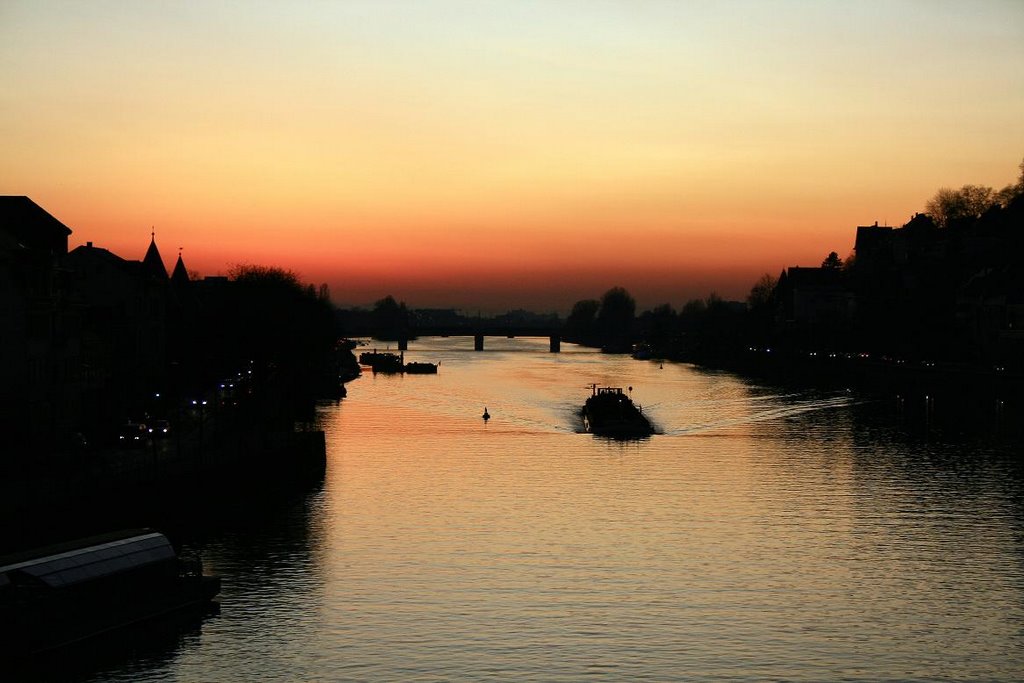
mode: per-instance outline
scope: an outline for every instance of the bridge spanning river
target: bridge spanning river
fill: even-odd
[[[549,341],[549,352],[556,353],[561,351],[562,325],[547,324],[512,325],[496,323],[492,321],[482,321],[478,324],[456,325],[431,325],[415,326],[410,329],[411,338],[397,340],[399,350],[408,350],[409,340],[421,337],[472,337],[475,351],[485,351],[485,337],[547,337]]]

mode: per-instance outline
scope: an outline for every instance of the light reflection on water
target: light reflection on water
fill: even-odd
[[[330,446],[325,485],[271,518],[211,531],[200,544],[209,565],[225,577],[221,612],[166,655],[104,671],[94,680],[575,680],[594,676],[614,680],[1020,679],[1024,671],[1024,586],[1021,476],[1011,445],[987,438],[931,439],[910,436],[893,405],[844,392],[787,392],[752,385],[727,374],[603,355],[564,344],[562,354],[547,354],[547,340],[487,339],[488,352],[473,353],[470,340],[454,338],[416,341],[406,360],[442,361],[438,376],[365,376],[349,385],[349,398],[319,411]],[[628,387],[661,432],[648,440],[620,443],[580,433],[577,412],[593,383]]]

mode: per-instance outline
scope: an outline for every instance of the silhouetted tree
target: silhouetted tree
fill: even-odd
[[[587,344],[593,343],[596,333],[595,324],[597,314],[600,308],[600,301],[593,299],[584,299],[576,302],[566,321],[565,327],[566,338],[580,343]]]
[[[718,293],[713,291],[705,299],[705,306],[708,312],[711,313],[715,312],[721,309],[726,304],[722,298]]]
[[[1024,196],[1024,161],[1019,165],[1020,171],[1017,182],[1006,186],[994,194],[994,201],[1000,205],[1004,209],[1009,208],[1012,203],[1019,197]]]
[[[269,291],[287,291],[298,292],[302,290],[303,286],[296,273],[290,270],[278,267],[249,264],[243,264],[233,267],[229,272],[229,278],[240,285],[249,285]]]
[[[778,283],[778,279],[770,274],[764,273],[753,286],[748,296],[747,301],[752,311],[765,308],[770,308],[774,303],[775,289]]]
[[[177,371],[177,382],[181,390],[203,390],[212,382],[246,367],[252,368],[256,377],[272,382],[283,403],[294,405],[316,394],[326,382],[330,384],[337,337],[333,308],[329,303],[318,298],[314,290],[300,281],[295,273],[281,268],[256,265],[240,265],[231,270],[229,281],[204,287],[196,293],[195,315],[186,333],[191,342],[183,352]],[[286,419],[287,409],[279,417]],[[338,385],[335,374],[332,385]]]
[[[724,301],[717,293],[713,292],[703,299],[692,299],[685,304],[679,315],[679,325],[683,336],[676,356],[692,362],[718,362],[735,356],[739,347],[746,345],[748,341],[744,328],[747,318],[742,306]]]
[[[843,265],[842,259],[838,256],[837,252],[834,251],[829,253],[827,257],[823,261],[821,265],[822,268],[833,270],[840,270]]]
[[[318,298],[312,286],[303,285],[295,273],[282,268],[254,265],[240,265],[230,271],[232,285],[222,303],[224,307],[219,313],[228,335],[235,337],[233,345],[244,357],[274,363],[281,367],[304,364],[303,360],[331,350],[336,337],[333,311],[329,303]]]
[[[776,288],[778,284],[778,279],[770,274],[766,273],[759,278],[752,288],[747,298],[749,319],[749,334],[752,340],[759,344],[765,343],[771,336],[774,324],[776,305]]]
[[[678,332],[678,321],[675,312],[670,304],[664,303],[640,315],[638,320],[641,333],[644,340],[652,349],[662,355],[666,355]]]
[[[377,339],[394,341],[395,340],[408,339],[409,331],[409,313],[405,303],[396,301],[393,296],[388,295],[376,302],[372,314],[376,331],[374,335]]]
[[[995,191],[990,187],[975,185],[965,185],[958,190],[947,188],[940,188],[934,197],[927,202],[925,209],[939,227],[949,228],[964,224],[979,217],[997,201]]]
[[[623,287],[612,287],[602,296],[600,309],[598,313],[596,324],[602,341],[602,348],[610,351],[619,352],[628,351],[631,347],[636,306],[635,300]]]
[[[706,302],[702,299],[695,298],[687,301],[682,308],[679,314],[679,320],[681,329],[685,332],[691,332],[698,328],[707,309]]]

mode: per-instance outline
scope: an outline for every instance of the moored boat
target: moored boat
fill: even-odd
[[[654,431],[650,422],[642,412],[642,408],[633,403],[630,397],[619,387],[598,387],[595,383],[592,387],[592,396],[588,398],[581,412],[585,430],[597,435],[626,439],[650,436]]]
[[[423,362],[410,362],[405,364],[404,372],[412,374],[436,374],[438,371],[438,364]]]
[[[365,352],[359,355],[359,364],[370,366],[374,373],[398,374],[402,373],[419,374],[437,374],[439,363],[417,362],[404,363],[404,353],[398,354],[387,352],[380,352],[376,351],[370,352]]]
[[[7,635],[0,642],[0,653],[13,662],[35,658],[54,650],[75,645],[144,623],[187,612],[199,613],[208,608],[220,589],[220,577],[203,575],[201,561],[180,559],[167,537],[148,528],[109,533],[0,558],[0,620]]]
[[[370,366],[374,373],[401,373],[404,369],[404,354],[402,355],[386,352],[380,352],[376,351],[370,352],[364,352],[359,355],[359,364]]]

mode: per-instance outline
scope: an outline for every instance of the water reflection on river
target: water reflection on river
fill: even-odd
[[[1024,490],[1012,443],[991,429],[978,433],[931,429],[903,400],[763,388],[726,374],[602,355],[564,344],[562,354],[548,354],[546,340],[487,339],[488,351],[474,354],[470,339],[450,338],[417,341],[406,360],[442,361],[438,376],[365,376],[349,385],[349,398],[319,410],[330,447],[325,484],[271,515],[224,524],[195,539],[211,568],[225,576],[221,612],[166,651],[92,675],[98,681],[524,680],[635,679],[1018,679],[1024,676]],[[576,412],[594,382],[633,388],[633,395],[661,432],[648,440],[621,443],[581,434]]]

